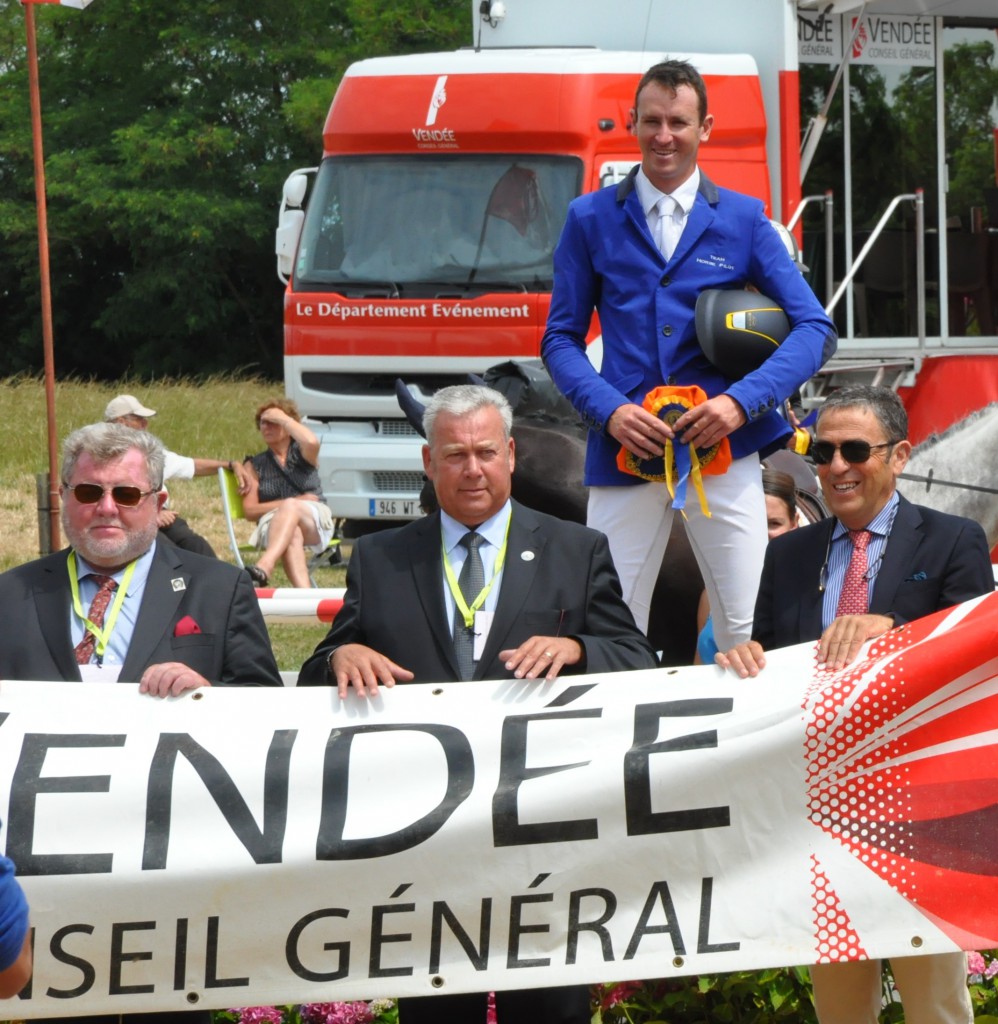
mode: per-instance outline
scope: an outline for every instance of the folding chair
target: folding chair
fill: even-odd
[[[238,481],[234,473],[223,467],[219,467],[218,473],[222,502],[230,544],[236,564],[242,569],[246,566],[242,555],[254,552],[256,548],[251,544],[240,544],[235,534],[234,521],[245,518],[242,499],[238,489]],[[322,551],[310,556],[307,567],[313,587],[317,584],[312,574],[314,569],[323,565],[334,566],[342,563],[340,530],[337,522],[337,529],[327,545]]]
[[[234,525],[235,520],[246,519],[241,495],[239,494],[238,481],[234,473],[224,467],[219,467],[218,474],[222,503],[230,544],[235,561],[239,568],[245,568],[243,553],[254,552],[255,548],[252,544],[240,544],[236,536]]]

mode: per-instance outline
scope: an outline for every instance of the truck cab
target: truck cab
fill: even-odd
[[[500,362],[538,358],[550,300],[554,252],[571,200],[579,194],[617,182],[640,159],[629,121],[636,83],[657,55],[581,47],[474,50],[364,60],[349,68],[334,97],[324,129],[323,158],[309,186],[304,212],[301,171],[286,183],[278,250],[285,291],[284,369],[286,389],[321,437],[320,469],[324,490],[334,515],[350,519],[405,519],[419,514],[418,496],[423,480],[419,438],[402,416],[394,391],[399,377],[421,403],[446,384],[460,383]],[[702,168],[715,182],[756,195],[770,205],[766,120],[758,69],[749,55],[679,54],[694,62],[706,79],[717,126],[701,152]]]

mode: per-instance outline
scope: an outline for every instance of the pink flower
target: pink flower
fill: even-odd
[[[283,1014],[278,1008],[271,1006],[236,1008],[228,1011],[239,1015],[239,1024],[283,1024]]]
[[[985,960],[980,952],[969,952],[967,955],[967,970],[969,974],[974,974],[983,975],[987,967]]]
[[[638,981],[621,982],[615,986],[601,998],[601,1009],[609,1009],[628,998],[636,991],[641,988],[642,983]]]
[[[998,972],[998,958],[989,962],[983,976],[987,979],[993,978]]]
[[[376,1018],[368,1002],[335,1002],[333,1003],[307,1004],[301,1007],[302,1018],[312,1024],[368,1024]]]

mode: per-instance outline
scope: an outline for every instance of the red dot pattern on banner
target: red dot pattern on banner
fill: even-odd
[[[804,697],[806,777],[809,821],[833,837],[905,897],[914,900],[916,888],[909,874],[911,808],[906,799],[906,767],[899,762],[907,752],[907,743],[897,735],[896,720],[907,705],[899,698],[904,676],[904,650],[908,645],[903,630],[871,646],[868,658],[834,675],[816,663],[814,679]],[[812,871],[812,895],[815,911],[815,939],[819,958],[831,961],[865,955],[833,888],[814,863]],[[894,655],[873,680],[869,680],[870,661]]]
[[[827,963],[845,960],[868,959],[868,955],[845,910],[841,907],[838,898],[821,868],[816,857],[811,855],[812,906],[815,928],[817,963]]]

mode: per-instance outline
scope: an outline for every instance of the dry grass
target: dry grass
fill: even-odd
[[[117,394],[131,393],[158,414],[150,426],[170,449],[185,455],[222,459],[241,458],[263,448],[252,417],[257,406],[267,398],[283,394],[283,385],[257,378],[245,380],[213,377],[199,381],[170,379],[147,384],[125,379],[112,384],[72,380],[56,384],[56,417],[59,442],[74,429],[101,418],[107,402]],[[11,431],[0,462],[0,571],[37,557],[39,550],[38,506],[35,477],[48,469],[47,417],[43,382],[37,378],[19,377],[0,382],[0,422],[7,423]],[[219,557],[232,560],[215,476],[175,482],[171,485],[171,506],[211,543]],[[326,631],[320,626],[274,626],[271,637],[281,669],[296,669]],[[343,570],[325,569],[317,572],[319,586],[343,586]],[[240,540],[247,540],[251,529],[248,523],[239,523]],[[275,585],[288,585],[279,571],[274,580]]]

